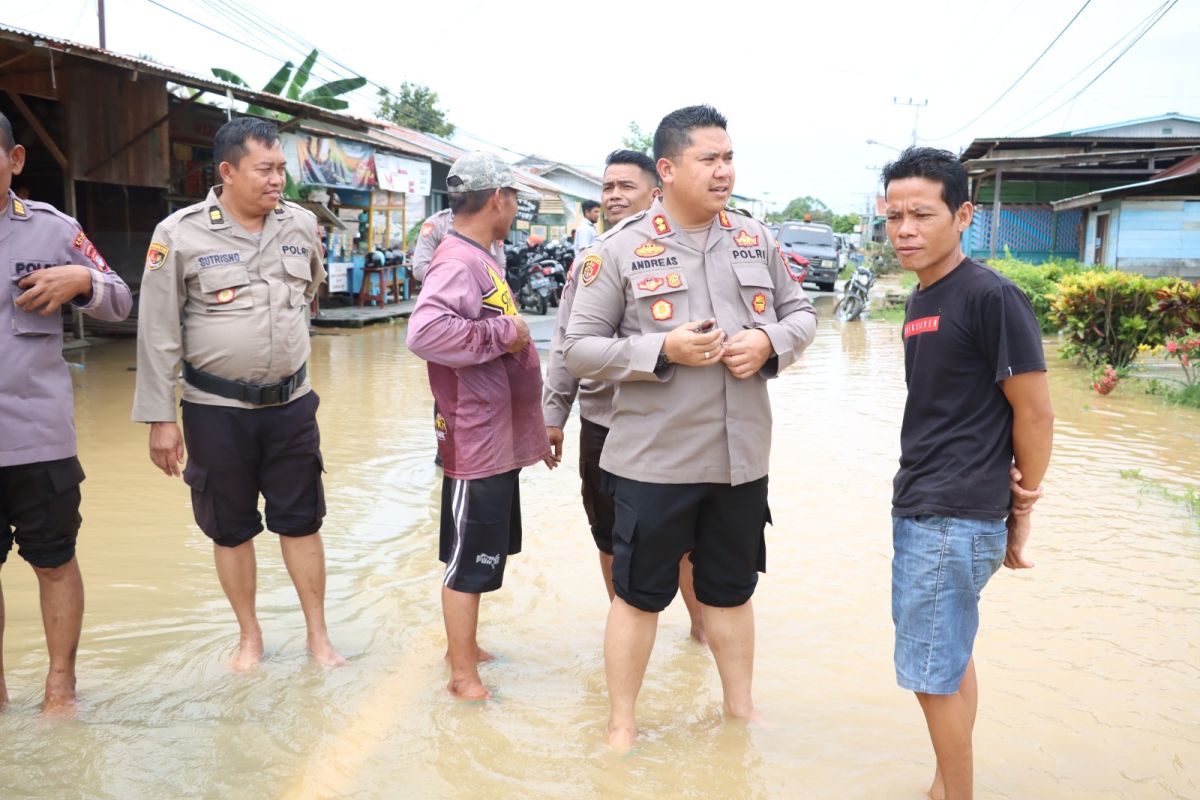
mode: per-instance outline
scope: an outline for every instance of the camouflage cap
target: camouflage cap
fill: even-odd
[[[520,182],[510,166],[493,153],[485,151],[474,151],[459,157],[450,168],[447,180],[447,191],[453,193],[489,190],[499,188],[511,188],[520,192],[537,195],[539,191]]]

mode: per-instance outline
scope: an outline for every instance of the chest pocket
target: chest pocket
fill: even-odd
[[[648,275],[634,275],[630,280],[637,310],[637,315],[641,332],[669,331],[690,320],[688,303],[687,280],[681,272],[675,271]]]
[[[204,268],[198,273],[198,277],[206,312],[211,313],[223,313],[253,307],[248,270],[244,265],[237,264],[228,266]]]
[[[16,284],[37,269],[30,269],[27,264],[36,264],[38,268],[44,268],[48,265],[55,264],[54,260],[29,259],[24,261],[18,259],[13,263],[9,279],[11,283],[13,320],[13,334],[19,336],[33,336],[60,335],[63,330],[63,320],[61,312],[43,316],[37,311],[27,311],[16,305],[13,301],[25,291]]]
[[[774,284],[767,266],[747,265],[737,267],[735,271],[742,300],[748,310],[750,320],[754,323],[768,323],[778,321],[774,303]]]
[[[299,254],[290,254],[285,245],[283,259],[283,263],[290,294],[289,296],[290,302],[293,307],[305,305],[305,293],[312,280],[312,273],[311,264],[307,255]]]

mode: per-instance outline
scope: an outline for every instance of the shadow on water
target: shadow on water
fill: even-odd
[[[89,596],[79,668],[83,707],[74,721],[35,718],[46,661],[33,577],[16,558],[3,571],[7,616],[5,659],[12,706],[0,716],[0,797],[580,797],[919,797],[931,774],[932,756],[917,706],[891,679],[889,484],[896,464],[904,390],[899,325],[876,320],[833,322],[831,296],[818,296],[821,327],[805,358],[771,385],[775,424],[768,568],[757,595],[756,697],[770,728],[726,723],[720,712],[720,682],[708,651],[689,642],[687,616],[678,603],[664,613],[640,705],[643,738],[633,756],[613,757],[601,745],[607,707],[601,643],[607,603],[577,493],[577,418],[568,423],[564,469],[530,468],[523,476],[525,552],[511,561],[503,590],[483,598],[480,642],[501,657],[481,670],[498,699],[482,705],[455,704],[446,694],[436,549],[439,482],[424,365],[405,351],[403,324],[313,338],[312,378],[319,394],[329,513],[323,530],[329,566],[328,616],[335,641],[351,663],[328,673],[311,664],[304,653],[304,625],[273,536],[259,536],[259,609],[268,648],[262,668],[235,676],[226,667],[237,632],[212,568],[211,547],[192,522],[186,487],[155,472],[146,456],[145,428],[128,423],[133,343],[115,341],[72,356],[81,457],[87,470],[80,554]],[[1051,380],[1058,417],[1055,459],[1035,521],[1034,571],[999,574],[986,591],[977,657],[982,687],[976,770],[981,797],[1120,798],[1200,796],[1198,621],[1200,536],[1187,512],[1119,476],[1127,468],[1171,488],[1192,486],[1200,472],[1196,414],[1130,395],[1095,396],[1080,371],[1052,358]]]

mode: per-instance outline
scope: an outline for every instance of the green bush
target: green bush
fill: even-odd
[[[1043,332],[1049,333],[1057,330],[1058,326],[1051,317],[1052,304],[1059,292],[1059,284],[1064,276],[1076,274],[1084,271],[1084,267],[1074,260],[1053,260],[1037,264],[1013,258],[1006,247],[1005,258],[989,260],[988,265],[1007,277],[1029,298]]]
[[[1110,365],[1121,370],[1133,362],[1142,346],[1155,347],[1162,343],[1167,332],[1160,314],[1155,310],[1164,297],[1159,293],[1177,291],[1180,285],[1191,285],[1179,278],[1149,278],[1136,273],[1097,270],[1064,275],[1058,293],[1052,302],[1048,318],[1053,327],[1064,330],[1066,341],[1062,353],[1094,368]]]

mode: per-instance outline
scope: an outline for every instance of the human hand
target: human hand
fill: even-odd
[[[16,305],[26,311],[36,311],[43,316],[47,316],[59,310],[62,305],[81,295],[90,296],[92,290],[91,269],[78,265],[61,265],[37,270],[23,277],[16,285],[25,291],[15,300]]]
[[[513,343],[508,346],[507,351],[510,353],[517,353],[524,349],[531,341],[531,337],[530,330],[527,323],[521,315],[517,315],[513,317],[517,331],[517,336]]]
[[[181,474],[179,465],[183,462],[184,454],[184,445],[180,429],[177,423],[173,422],[150,422],[149,446],[150,458],[153,463],[168,476],[177,476]]]
[[[1010,469],[1010,489],[1012,497],[1012,503],[1011,514],[1024,515],[1031,513],[1034,505],[1044,494],[1042,487],[1040,486],[1032,490],[1025,489],[1019,484],[1023,476],[1014,463]]]
[[[672,363],[696,367],[713,365],[720,361],[724,350],[724,331],[715,326],[715,320],[698,320],[685,323],[668,333],[663,345],[663,351]],[[711,330],[700,332],[705,325],[712,325]]]
[[[546,429],[548,437],[556,463],[561,462],[563,450],[564,436],[564,431],[561,427],[546,426]]]
[[[1010,514],[1007,520],[1008,534],[1005,558],[1003,562],[1004,566],[1014,570],[1032,568],[1036,565],[1025,557],[1024,548],[1031,533],[1031,515],[1027,514]]]
[[[726,345],[722,360],[736,379],[745,380],[758,372],[773,353],[773,347],[767,334],[759,328],[739,331]]]

